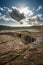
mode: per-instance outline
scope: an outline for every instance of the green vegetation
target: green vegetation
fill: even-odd
[[[39,29],[40,30],[41,29],[42,31],[43,27],[43,26],[37,26],[25,27],[14,27],[8,26],[0,25],[0,30],[15,30],[19,29],[20,30],[25,29],[23,30],[28,29]]]

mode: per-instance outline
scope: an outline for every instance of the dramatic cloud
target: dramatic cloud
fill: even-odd
[[[2,8],[4,9],[4,11],[8,12],[12,12],[12,9],[11,9],[7,7]]]
[[[13,7],[10,9],[6,7],[2,8],[0,6],[0,10],[8,12],[11,17],[15,20],[20,21],[23,19],[25,19],[25,18],[30,16],[33,15],[33,11],[28,7],[21,8]],[[7,20],[9,20],[8,18]]]
[[[1,6],[0,9],[1,11],[5,11],[4,10]]]
[[[1,20],[8,21],[15,21],[11,18],[6,18],[6,15],[2,15],[0,12],[0,20],[3,19]]]
[[[42,8],[41,4],[37,9],[36,11],[38,11],[42,9]]]
[[[18,21],[19,21],[25,18],[26,17],[34,15],[33,14],[33,12],[29,7],[19,8],[13,6],[12,9],[11,9],[4,7],[5,11],[7,11],[12,18]]]
[[[4,7],[4,10],[8,12],[11,17],[15,20],[19,21],[25,18],[24,14],[19,12],[20,11],[16,8],[12,7],[12,9],[11,9]]]
[[[24,13],[25,16],[29,16],[33,15],[33,11],[28,7],[23,7],[25,8],[21,8],[19,9],[20,13]]]
[[[2,8],[0,8],[0,10],[5,11],[8,13],[10,13],[8,14],[12,17],[8,18],[7,19],[6,15],[2,15],[0,12],[0,19],[4,20],[5,21],[9,21],[7,22],[16,20],[16,22],[19,21],[18,24],[15,25],[21,25],[22,26],[23,25],[24,26],[28,25],[26,26],[31,25],[41,25],[42,24],[41,20],[42,16],[42,14],[38,14],[34,16],[31,16],[35,13],[33,13],[33,9],[32,11],[29,7],[19,8],[13,7],[10,9],[6,7]],[[39,6],[37,10],[37,11],[41,9],[43,7]],[[22,24],[20,24],[20,23],[21,23]]]
[[[42,15],[43,14],[38,14],[32,17],[33,18],[35,19],[39,17],[40,20]]]
[[[32,16],[29,20],[28,18],[28,23],[32,25],[43,25],[43,20],[41,18],[42,14],[38,14],[34,16]]]

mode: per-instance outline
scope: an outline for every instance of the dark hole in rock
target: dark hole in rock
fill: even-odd
[[[27,33],[25,34],[24,35],[22,31],[22,33],[14,32],[15,33],[11,32],[6,32],[4,33],[0,33],[0,35],[9,35],[15,38],[16,37],[20,38],[20,40],[26,44],[32,42],[33,42],[37,39],[30,37],[32,36],[27,35]],[[18,40],[19,40],[19,39],[18,38]]]
[[[20,38],[22,41],[23,42],[26,44],[27,43],[33,42],[37,39],[35,39],[30,36],[26,34],[23,35],[22,33],[16,33],[16,36]]]
[[[32,42],[36,41],[35,40],[35,39],[31,37],[26,35],[26,36],[23,37],[23,38],[27,43]]]
[[[21,34],[19,33],[17,33],[17,37],[20,37],[21,39]]]

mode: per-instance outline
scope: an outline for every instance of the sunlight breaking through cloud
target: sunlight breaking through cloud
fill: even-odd
[[[34,25],[38,25],[43,24],[41,21],[42,14],[36,14],[35,16],[33,10],[28,7],[23,7],[19,8],[12,6],[12,8],[11,9],[7,7],[2,7],[4,8],[0,7],[1,12],[2,11],[6,11],[9,15],[10,16],[12,17],[9,18],[5,16],[0,13],[0,21],[2,18],[2,20],[10,22],[8,21],[15,21],[16,19],[16,24],[18,21],[18,25],[22,25],[20,26],[24,25],[22,26]],[[40,5],[37,10],[40,10],[42,7]],[[34,15],[34,16],[33,17],[33,15]]]

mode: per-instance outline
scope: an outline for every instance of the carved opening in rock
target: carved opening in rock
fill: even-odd
[[[37,39],[35,39],[30,36],[26,35],[27,36],[23,36],[22,38],[25,43],[28,43],[33,42]]]

